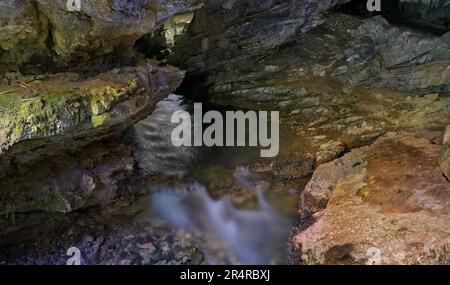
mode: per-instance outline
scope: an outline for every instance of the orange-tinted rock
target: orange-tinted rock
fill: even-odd
[[[449,125],[444,136],[443,141],[439,162],[442,173],[449,179],[450,179],[450,150],[449,145],[450,147],[450,125]]]
[[[448,248],[450,244],[450,211],[450,185],[442,175],[438,166],[440,147],[431,143],[425,139],[401,136],[380,139],[370,147],[361,165],[353,168],[336,183],[336,188],[324,210],[315,214],[315,223],[305,230],[296,234],[292,240],[302,262],[309,264],[418,264],[433,264],[450,263]],[[327,179],[325,173],[323,179]]]
[[[354,150],[341,158],[339,158],[329,163],[323,164],[316,169],[312,178],[302,193],[300,200],[300,215],[304,217],[319,211],[326,207],[327,203],[334,191],[338,181],[344,177],[355,167],[360,166],[369,147],[363,147]]]

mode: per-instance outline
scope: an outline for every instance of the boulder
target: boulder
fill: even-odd
[[[331,162],[323,164],[317,167],[310,181],[306,186],[300,197],[300,217],[306,217],[315,213],[325,208],[330,198],[333,194],[338,181],[345,177],[352,169],[361,165],[365,157],[366,152],[368,151],[368,147],[358,148]]]
[[[331,186],[335,189],[323,210],[323,201],[316,205],[317,212],[313,215],[314,223],[305,229],[301,229],[292,237],[292,244],[301,262],[308,264],[446,264],[450,262],[449,248],[450,244],[450,231],[447,226],[450,221],[448,209],[450,205],[450,185],[442,175],[438,167],[438,159],[441,147],[426,139],[406,136],[393,136],[379,139],[367,150],[361,164],[355,166]],[[321,177],[323,181],[329,181],[328,173],[324,173]],[[327,193],[328,189],[315,190]],[[328,183],[323,183],[323,187],[327,187]],[[344,164],[342,170],[348,169]],[[317,175],[315,181],[320,179]]]
[[[450,180],[450,126],[447,126],[446,131],[444,135],[441,151],[441,153],[439,159],[440,168],[443,174]]]

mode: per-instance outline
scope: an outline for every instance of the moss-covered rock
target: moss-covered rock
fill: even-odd
[[[112,144],[100,146],[96,142],[118,135],[129,126],[146,117],[151,113],[158,102],[178,87],[183,77],[183,72],[171,67],[153,67],[148,65],[143,67],[115,69],[108,72],[91,75],[84,75],[69,73],[35,76],[18,76],[6,78],[0,85],[0,215],[7,215],[13,219],[14,213],[40,210],[56,212],[67,212],[115,198],[116,184],[130,174],[134,164],[130,151],[123,146]]]
[[[99,0],[81,1],[81,11],[67,11],[67,0],[5,0],[0,5],[0,72],[23,70],[31,72],[37,72],[51,68],[62,68],[92,64],[105,64],[113,62],[131,62],[138,54],[132,50],[136,40],[145,35],[151,33],[168,18],[175,14],[186,12],[198,7],[200,0],[167,0],[163,1],[143,0],[134,1],[118,0]]]
[[[0,74],[9,71],[14,70],[26,63],[36,62],[40,58],[50,57],[46,45],[46,40],[48,36],[48,22],[45,17],[41,17],[35,5],[34,1],[20,0],[5,0],[0,5]]]
[[[183,73],[173,68],[156,68],[149,66],[143,67],[119,69],[85,78],[76,74],[61,74],[32,77],[23,77],[0,85],[0,154],[4,154],[12,147],[20,143],[35,145],[34,140],[46,139],[46,144],[66,138],[75,137],[82,137],[89,141],[89,136],[95,136],[110,131],[116,127],[124,128],[136,121],[140,117],[144,117],[152,111],[156,103],[178,87],[183,77]]]

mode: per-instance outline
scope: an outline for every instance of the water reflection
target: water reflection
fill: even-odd
[[[201,250],[206,253],[207,263],[214,264],[274,264],[285,263],[287,242],[291,225],[291,221],[272,207],[263,194],[268,192],[268,184],[261,183],[248,170],[235,167],[239,163],[249,163],[257,157],[258,149],[253,148],[209,148],[175,147],[171,144],[171,132],[176,126],[171,123],[171,116],[176,110],[192,110],[192,102],[186,101],[182,96],[170,95],[167,99],[159,103],[152,115],[135,125],[131,132],[132,141],[134,146],[133,153],[140,169],[144,174],[167,177],[177,176],[186,183],[178,183],[176,187],[167,183],[152,190],[151,203],[152,211],[148,214],[161,218],[169,223],[172,227],[194,232],[202,236],[204,243]],[[188,177],[197,169],[217,169],[210,166],[220,166],[230,169],[237,169],[230,178],[242,186],[245,196],[245,191],[251,191],[248,196],[254,197],[256,206],[251,209],[243,209],[236,206],[227,197],[212,198],[207,188],[202,184],[191,179],[187,182],[183,177]],[[220,172],[215,174],[223,176],[228,174]]]
[[[142,174],[147,175],[182,176],[186,174],[195,160],[197,153],[197,149],[192,147],[175,147],[171,142],[171,136],[172,130],[178,125],[171,123],[172,114],[178,111],[185,110],[189,110],[192,104],[190,101],[185,100],[182,96],[171,94],[168,98],[158,103],[153,113],[145,119],[139,122],[130,129],[130,135],[133,147],[134,158]]]

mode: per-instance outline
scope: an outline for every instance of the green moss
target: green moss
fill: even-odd
[[[55,50],[60,56],[69,52],[67,45],[67,41],[61,32],[57,30],[55,30],[53,36],[53,38],[55,46]]]
[[[42,136],[53,135],[62,130],[65,125],[77,123],[78,117],[76,117],[76,108],[73,103],[75,102],[78,95],[74,92],[68,91],[48,92],[32,98],[33,94],[28,94],[27,91],[22,90],[20,91],[8,92],[0,95],[0,122],[4,129],[6,139],[8,144],[35,137]],[[71,112],[75,115],[71,117]]]
[[[83,82],[70,74],[50,76],[39,79],[21,77],[15,80],[12,86],[0,85],[0,144],[1,152],[6,150],[11,146],[19,142],[63,135],[84,135],[94,133],[98,129],[106,127],[109,121],[111,109],[117,104],[127,98],[129,94],[137,89],[137,79],[132,76],[124,76],[118,73],[106,73],[95,78]]]
[[[114,104],[120,100],[120,97],[124,96],[126,93],[125,89],[115,88],[116,87],[105,85],[107,86],[103,86],[89,90],[90,98],[90,105],[91,111],[93,115],[100,115],[111,108],[113,104]],[[134,80],[128,84],[133,89],[137,84]]]
[[[10,200],[4,200],[1,206],[2,206],[0,210],[5,214],[6,218],[10,223],[14,225],[16,222],[16,210],[14,201]]]
[[[447,117],[450,110],[450,98],[443,98],[439,101],[435,102],[430,101],[424,98],[416,98],[413,102],[414,108],[400,115],[399,120],[403,125],[409,125],[422,128],[426,125],[435,120],[439,118],[443,118]]]
[[[65,104],[73,102],[73,101],[78,99],[80,96],[77,92],[70,90],[60,90],[56,91],[53,91],[44,93],[41,98],[47,107],[60,107],[65,105]]]
[[[18,44],[19,40],[18,38],[13,38],[5,40],[0,40],[0,47],[5,50],[8,50],[13,48]]]
[[[65,203],[65,199],[58,193],[54,193],[54,195],[50,195],[45,199],[41,200],[33,206],[31,210],[42,210],[52,212],[65,212],[67,211],[67,207]]]
[[[10,110],[14,109],[18,102],[15,96],[17,96],[17,95],[14,90],[10,90],[3,88],[0,87],[0,114],[2,114]]]
[[[96,128],[104,125],[107,120],[109,116],[106,114],[102,114],[104,115],[96,115],[92,116],[91,121],[92,126]]]

